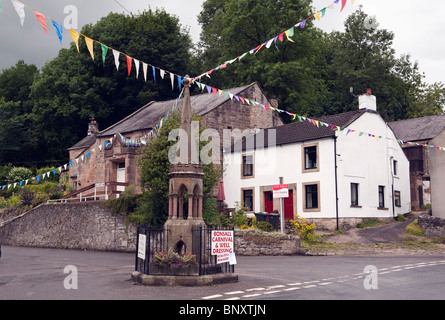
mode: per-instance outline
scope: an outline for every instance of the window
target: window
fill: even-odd
[[[318,211],[320,210],[319,195],[320,197],[319,187],[319,183],[306,183],[308,184],[303,184],[303,188],[304,196],[303,195],[304,203],[304,211]]]
[[[253,155],[243,155],[242,158],[242,178],[247,178],[254,177],[253,159]]]
[[[312,146],[308,147],[305,147],[304,150],[304,169],[307,170],[313,169],[317,169],[317,146]]]
[[[379,208],[384,208],[385,206],[385,196],[384,198],[385,191],[385,187],[383,186],[379,186],[378,189],[379,204]]]
[[[401,207],[401,192],[399,191],[394,191],[394,200],[395,206],[400,207]]]
[[[393,173],[396,177],[397,174],[398,168],[398,162],[395,160],[393,160]]]
[[[253,211],[253,189],[243,189],[242,192],[242,198],[243,206],[249,211]]]
[[[351,183],[351,206],[359,206],[358,194],[359,184],[357,183]]]

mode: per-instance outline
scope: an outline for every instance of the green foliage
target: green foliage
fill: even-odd
[[[424,231],[418,224],[418,219],[415,219],[414,222],[413,222],[406,227],[406,232],[409,234],[416,236],[424,236]]]
[[[232,214],[232,221],[235,227],[240,227],[246,225],[247,225],[247,217],[245,212],[246,208],[245,208],[238,202],[236,202],[235,205],[235,209]]]
[[[33,174],[31,170],[27,168],[21,167],[14,167],[9,171],[7,179],[9,183],[14,183],[27,180],[32,178]]]
[[[256,224],[256,228],[258,228],[260,230],[267,232],[271,232],[275,231],[273,225],[267,221],[261,221]]]

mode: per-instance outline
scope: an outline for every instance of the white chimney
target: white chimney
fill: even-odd
[[[375,111],[377,112],[377,107],[376,98],[372,93],[371,89],[367,89],[367,93],[365,94],[363,94],[358,97],[359,103],[359,108],[360,110],[363,109]]]

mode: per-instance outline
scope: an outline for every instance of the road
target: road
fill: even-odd
[[[0,262],[0,300],[9,300],[151,300],[214,301],[228,300],[241,302],[245,300],[253,300],[257,303],[267,300],[350,300],[377,300],[445,299],[445,256],[366,256],[333,256],[313,257],[299,256],[277,257],[237,257],[238,263],[235,270],[239,277],[239,283],[202,287],[144,287],[130,282],[130,274],[134,268],[134,254],[76,251],[14,247],[3,247]],[[78,273],[75,283],[73,268],[65,270],[66,266],[73,266]],[[365,273],[366,266],[370,266],[371,273]]]

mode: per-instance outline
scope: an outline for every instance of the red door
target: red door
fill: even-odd
[[[294,219],[294,215],[293,200],[293,190],[289,190],[289,197],[285,198],[284,199],[284,213],[285,219]]]
[[[265,206],[265,212],[269,213],[273,213],[273,193],[270,191],[266,192],[264,192]]]

